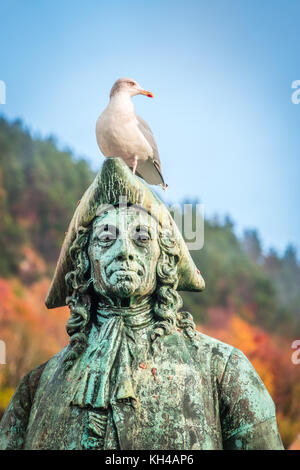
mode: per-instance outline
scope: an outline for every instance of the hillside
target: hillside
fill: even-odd
[[[0,244],[1,248],[0,265],[0,338],[7,344],[7,365],[0,365],[0,410],[4,409],[17,383],[28,370],[46,360],[66,344],[68,339],[64,327],[68,314],[67,308],[48,311],[44,305],[44,300],[68,223],[84,191],[93,179],[93,173],[85,161],[76,158],[67,151],[59,151],[54,139],[33,138],[20,121],[10,123],[0,117]],[[205,220],[205,245],[203,249],[192,254],[206,281],[206,292],[184,294],[184,308],[192,313],[199,327],[205,332],[239,348],[247,355],[263,379],[277,405],[280,430],[286,446],[290,444],[299,431],[300,399],[299,371],[291,361],[291,342],[300,337],[300,266],[295,249],[289,245],[282,257],[273,250],[263,254],[256,230],[247,230],[241,240],[235,235],[233,222],[227,216],[224,220]]]

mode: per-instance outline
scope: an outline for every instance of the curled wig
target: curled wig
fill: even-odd
[[[87,227],[79,227],[76,238],[70,249],[70,254],[73,264],[73,269],[65,275],[65,279],[68,290],[72,295],[66,298],[66,302],[70,309],[70,317],[65,327],[70,338],[70,345],[64,361],[66,370],[70,369],[79,356],[83,353],[87,345],[88,334],[92,320],[93,298],[91,291],[92,280],[90,274],[90,261],[88,255],[88,248],[92,224]],[[157,265],[157,286],[155,294],[153,310],[156,321],[151,334],[152,346],[154,353],[160,350],[160,338],[164,335],[168,335],[176,327],[181,328],[189,338],[193,338],[195,334],[195,325],[191,315],[187,312],[179,312],[182,306],[182,299],[176,290],[178,283],[177,266],[179,259],[179,250],[175,239],[170,231],[161,228],[158,239],[160,250],[160,255]]]

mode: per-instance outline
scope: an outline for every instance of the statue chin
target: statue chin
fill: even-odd
[[[123,298],[129,298],[135,295],[141,284],[141,280],[137,273],[125,271],[114,272],[110,279],[109,286],[109,290],[116,296]]]
[[[126,281],[122,281],[124,282],[119,282],[113,289],[114,293],[121,298],[128,298],[133,297],[136,292],[136,286],[134,283]]]

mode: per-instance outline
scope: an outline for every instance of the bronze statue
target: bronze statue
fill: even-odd
[[[274,404],[259,376],[242,352],[213,338],[197,332],[191,314],[181,310],[182,302],[178,290],[202,291],[205,282],[193,262],[184,241],[165,206],[130,170],[121,159],[108,159],[84,195],[71,221],[46,301],[48,309],[68,304],[70,311],[67,331],[70,337],[69,345],[46,363],[29,372],[20,383],[0,424],[0,449],[150,449],[186,449],[283,449],[277,427]]]

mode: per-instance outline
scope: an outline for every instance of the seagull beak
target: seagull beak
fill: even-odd
[[[141,89],[139,93],[140,94],[153,98],[154,98],[154,96],[152,92],[142,89]]]

